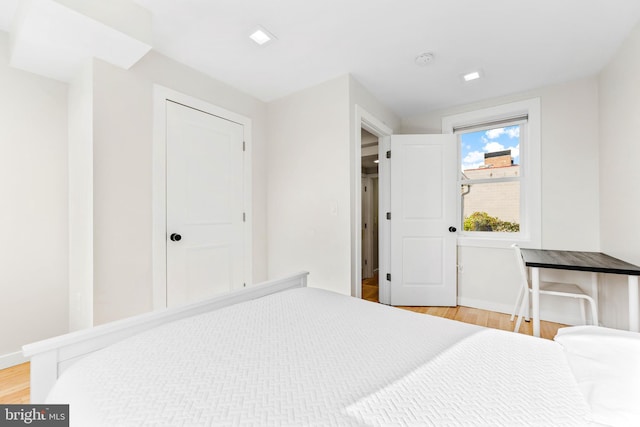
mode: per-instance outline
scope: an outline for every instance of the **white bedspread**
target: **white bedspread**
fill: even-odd
[[[63,374],[49,396],[48,403],[69,403],[72,425],[136,426],[141,425],[182,426],[261,425],[449,425],[505,425],[587,425],[590,413],[568,366],[560,346],[554,342],[501,331],[492,330],[379,305],[317,289],[303,288],[280,293],[170,324],[133,337],[98,352],[76,363]]]

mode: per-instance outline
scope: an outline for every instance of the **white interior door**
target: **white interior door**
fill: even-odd
[[[243,125],[170,101],[167,101],[167,166],[166,198],[167,202],[167,306],[171,307],[199,300],[240,287],[245,283],[243,259],[244,216],[243,207]]]
[[[451,135],[392,135],[391,140],[391,157],[390,161],[391,177],[391,270],[391,304],[413,306],[455,306],[457,293],[456,272],[456,233],[453,227],[456,223],[456,146],[455,137]]]

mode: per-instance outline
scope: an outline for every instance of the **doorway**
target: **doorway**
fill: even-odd
[[[455,156],[446,155],[455,144],[455,140],[444,136],[414,135],[392,135],[392,129],[356,105],[356,123],[361,124],[356,130],[352,171],[353,194],[352,239],[352,296],[363,298],[362,189],[362,129],[376,136],[378,140],[378,225],[378,302],[388,305],[392,304],[391,285],[391,252],[395,251],[395,261],[394,288],[404,289],[423,290],[428,298],[427,302],[416,298],[413,302],[420,305],[455,305],[456,292],[455,267],[455,203],[451,203],[450,197],[456,194],[456,183],[448,174],[455,170]],[[403,219],[406,207],[412,210],[409,216],[429,220],[442,219],[439,223],[421,222],[425,227],[433,225],[437,232],[417,235],[406,245],[398,246],[398,242],[403,242],[405,232],[414,232],[396,220],[393,237],[391,228],[392,200],[392,174],[393,170],[395,174],[395,219]],[[434,179],[427,179],[426,185],[423,177],[425,161],[438,159],[445,163],[438,163],[440,170],[447,170],[447,178],[439,175]],[[446,196],[438,215],[433,211],[440,203],[425,203],[433,197],[439,200]],[[449,298],[444,302],[430,294],[441,291]],[[405,193],[411,203],[407,204],[402,202]],[[391,139],[394,138],[394,155],[391,151]],[[404,304],[394,296],[394,304]],[[412,149],[407,149],[401,140],[405,141]],[[434,163],[432,170],[432,175],[436,169]],[[392,160],[396,167],[391,167]],[[423,261],[430,260],[430,265]]]
[[[379,238],[378,179],[379,165],[378,154],[378,137],[365,129],[361,129],[361,241],[362,255],[361,259],[362,299],[379,301],[379,287],[378,283],[379,269]]]
[[[362,193],[363,157],[377,154],[378,160],[385,155],[390,148],[390,137],[392,133],[392,129],[358,105],[355,105],[355,121],[358,125],[355,130],[355,144],[353,144],[352,185],[352,205],[353,209],[351,242],[352,246],[352,297],[363,298],[362,282],[363,278],[363,231]],[[386,275],[389,271],[390,259],[390,228],[388,222],[378,212],[383,213],[389,211],[390,199],[390,182],[388,166],[383,161],[375,164],[378,170],[375,182],[371,181],[376,195],[375,207],[376,211],[375,215],[377,228],[375,237],[370,238],[377,243],[372,249],[373,253],[368,259],[372,259],[380,277],[386,280],[379,280],[379,295],[375,300],[388,305],[390,298],[389,283],[386,279]],[[362,135],[365,135],[364,145],[376,141],[376,146],[363,147]],[[366,138],[372,138],[368,143]],[[371,158],[372,163],[376,158]]]

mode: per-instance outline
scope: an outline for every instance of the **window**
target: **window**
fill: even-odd
[[[461,246],[478,246],[505,247],[515,242],[535,247],[540,245],[540,138],[539,99],[532,99],[443,118],[443,133],[456,133],[458,146],[459,190],[458,213],[460,231],[458,241]]]
[[[522,129],[526,124],[526,119],[517,119],[498,127],[491,125],[488,129],[482,128],[467,129],[457,132],[460,146],[461,171],[460,175],[462,228],[466,232],[497,232],[516,233],[520,231],[521,191],[520,148],[524,133]]]

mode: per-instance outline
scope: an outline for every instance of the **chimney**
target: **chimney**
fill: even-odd
[[[513,162],[511,155],[511,149],[506,150],[484,154],[484,168],[496,167],[500,167],[511,166]]]

